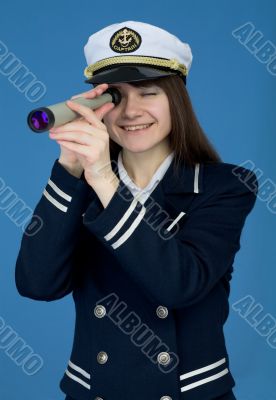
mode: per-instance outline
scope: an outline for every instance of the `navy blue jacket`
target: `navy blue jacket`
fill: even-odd
[[[76,307],[76,322],[73,349],[60,385],[62,391],[77,400],[211,400],[229,392],[235,383],[230,371],[223,330],[229,311],[229,287],[235,255],[240,247],[240,236],[247,216],[254,206],[258,187],[256,175],[245,168],[228,163],[201,164],[191,167],[182,165],[177,176],[173,175],[173,163],[145,203],[138,202],[122,181],[105,209],[94,191],[83,178],[72,177],[56,159],[49,180],[22,239],[16,265],[16,285],[20,294],[36,300],[53,301],[72,292]],[[37,215],[43,222],[43,227],[35,234],[31,234]],[[117,169],[113,164],[113,169],[119,178]]]

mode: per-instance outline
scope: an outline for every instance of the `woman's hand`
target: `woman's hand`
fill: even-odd
[[[113,173],[111,165],[109,149],[109,135],[105,126],[102,121],[104,115],[110,111],[114,107],[114,103],[107,103],[94,110],[82,105],[70,101],[65,103],[74,111],[80,114],[82,117],[54,129],[50,129],[50,138],[55,140],[61,145],[61,153],[59,161],[74,175],[80,177],[83,170],[87,182],[92,186],[102,178],[101,171],[104,171],[112,177]],[[73,98],[82,96],[86,98],[94,98],[102,94],[108,88],[108,84],[102,84],[91,90],[72,97]]]

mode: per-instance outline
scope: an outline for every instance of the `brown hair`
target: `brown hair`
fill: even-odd
[[[171,116],[172,128],[169,136],[170,146],[175,155],[174,160],[174,171],[178,168],[181,163],[185,163],[190,166],[193,166],[197,163],[213,163],[222,161],[219,155],[207,137],[200,125],[193,109],[189,95],[182,79],[176,75],[165,77],[152,80],[133,82],[128,83],[136,87],[142,86],[144,87],[154,84],[162,88],[165,92],[168,98]],[[110,138],[110,155],[112,160],[117,160],[118,154],[122,147]]]

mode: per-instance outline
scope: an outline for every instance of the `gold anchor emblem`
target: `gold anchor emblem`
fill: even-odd
[[[128,53],[132,52],[136,50],[140,47],[142,41],[140,36],[139,33],[129,28],[125,27],[124,27],[113,34],[110,40],[110,46],[112,50],[118,53]]]
[[[124,29],[121,35],[121,37],[124,39],[120,39],[118,40],[120,44],[124,47],[126,47],[131,42],[132,38],[132,37],[127,29]]]

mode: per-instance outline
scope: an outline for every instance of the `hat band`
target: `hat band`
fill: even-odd
[[[184,64],[180,64],[176,59],[166,59],[154,57],[140,56],[115,56],[117,57],[112,57],[101,60],[93,64],[91,64],[84,69],[84,74],[87,78],[91,78],[98,70],[111,66],[119,64],[128,64],[132,63],[135,64],[146,65],[154,67],[163,67],[168,68],[172,70],[181,72],[182,75],[186,76],[188,73],[186,66]]]

